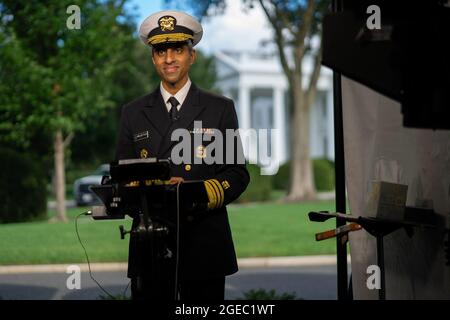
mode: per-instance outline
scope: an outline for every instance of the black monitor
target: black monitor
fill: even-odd
[[[186,214],[195,214],[202,211],[205,211],[208,203],[208,198],[203,180],[185,181],[178,186],[175,184],[167,184],[171,177],[170,168],[170,162],[166,160],[153,159],[129,159],[112,162],[110,166],[111,178],[104,177],[102,185],[96,186],[92,186],[91,189],[100,199],[105,207],[101,213],[95,216],[96,218],[103,219],[118,219],[122,218],[126,215],[133,217],[143,212],[142,202],[145,197],[146,208],[149,214],[173,220],[178,201],[179,208]]]
[[[128,183],[131,181],[158,180],[169,180],[171,176],[170,173],[170,161],[165,159],[147,158],[149,159],[127,159],[111,162],[110,166],[111,182],[121,184]]]

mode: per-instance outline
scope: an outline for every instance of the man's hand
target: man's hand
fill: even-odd
[[[184,182],[184,179],[181,177],[171,177],[169,181],[169,184],[178,184]]]

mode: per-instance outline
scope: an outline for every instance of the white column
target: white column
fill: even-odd
[[[326,128],[327,128],[328,150],[328,154],[330,158],[334,161],[335,156],[334,143],[334,118],[333,93],[333,89],[334,88],[331,87],[327,88],[326,100],[327,114],[327,124]]]
[[[240,85],[239,90],[239,127],[245,130],[250,129],[251,125],[250,99],[250,88],[244,85]],[[241,137],[243,145],[244,153],[245,157],[252,163],[256,163],[256,158],[251,155],[256,155],[256,153],[249,150],[253,147],[256,147],[256,144],[252,145],[251,141],[248,140],[244,133]],[[253,159],[248,159],[251,157]]]
[[[285,125],[286,127],[285,118],[285,111],[286,113],[285,105],[284,92],[283,88],[279,87],[273,87],[273,117],[274,121],[273,125],[274,129],[278,129],[278,133],[275,138],[275,142],[272,146],[273,150],[272,155],[274,152],[279,164],[285,162],[287,157],[286,152],[286,144],[289,138],[285,136]]]
[[[246,86],[240,86],[239,91],[239,112],[240,112],[239,116],[240,128],[245,129],[246,129],[250,128],[251,124],[250,103],[250,88]]]

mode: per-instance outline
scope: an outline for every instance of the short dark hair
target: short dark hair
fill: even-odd
[[[151,47],[152,51],[152,56],[156,50],[166,50],[169,48],[177,48],[182,47],[186,45],[187,46],[190,53],[192,53],[193,49],[193,46],[192,41],[188,40],[190,41],[178,42],[162,43],[154,45]]]

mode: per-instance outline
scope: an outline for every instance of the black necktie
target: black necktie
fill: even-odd
[[[178,100],[174,97],[173,96],[168,99],[170,100],[168,100],[172,107],[171,108],[169,112],[170,117],[172,121],[174,121],[178,120],[179,116],[178,117],[178,112],[177,105],[179,105],[179,104]]]

